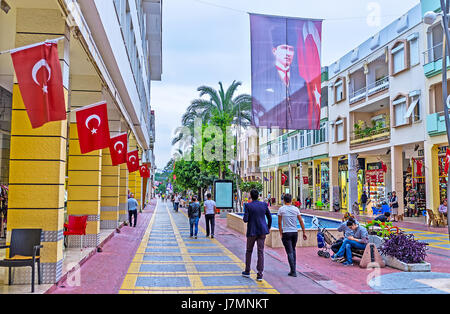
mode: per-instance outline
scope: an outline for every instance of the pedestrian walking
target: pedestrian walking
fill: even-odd
[[[180,202],[180,195],[177,193],[174,200],[174,208],[175,212],[178,212],[178,210]]]
[[[215,221],[216,205],[215,201],[212,200],[212,196],[210,192],[207,195],[207,199],[204,203],[205,220],[206,228],[206,237],[212,236],[210,238],[214,238]]]
[[[192,202],[189,204],[188,209],[188,214],[190,226],[190,238],[195,237],[193,238],[197,239],[198,229],[198,224],[201,214],[200,205],[198,201],[197,200],[196,196],[192,196]]]
[[[303,240],[307,241],[307,237],[303,220],[300,212],[297,207],[292,205],[292,197],[289,193],[284,196],[284,203],[285,205],[280,208],[278,212],[278,226],[282,241],[287,255],[290,268],[289,276],[297,277],[296,264],[296,246],[298,239],[298,232],[297,219],[303,231]]]
[[[363,190],[362,196],[361,194],[360,202],[362,207],[363,213],[366,211],[366,207],[368,199],[368,197],[365,190],[364,192]]]
[[[139,206],[139,205],[138,201],[134,198],[134,194],[130,192],[130,196],[127,202],[128,207],[129,223],[130,227],[135,227],[136,227],[137,221],[137,215],[138,217],[137,209]],[[132,217],[134,217],[134,226],[132,224]]]
[[[268,200],[269,204],[268,206],[271,206],[272,202],[271,194],[269,190],[268,196]]]
[[[256,189],[252,189],[250,193],[253,202],[244,205],[244,215],[243,219],[246,224],[247,222],[247,231],[246,235],[247,239],[245,266],[245,271],[241,273],[245,277],[250,277],[251,258],[255,242],[257,243],[257,252],[258,256],[257,263],[257,281],[262,281],[263,277],[264,263],[264,244],[267,233],[269,234],[272,223],[272,217],[267,204],[258,200],[259,193]]]

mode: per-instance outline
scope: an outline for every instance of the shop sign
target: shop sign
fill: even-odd
[[[438,148],[438,155],[446,155],[446,152],[448,148],[448,146],[442,146]]]
[[[338,171],[348,171],[348,161],[346,160],[342,161],[339,161],[338,164]]]
[[[381,170],[382,168],[382,163],[380,162],[378,163],[371,163],[367,164],[367,170]]]
[[[309,182],[309,181],[307,176],[304,176],[303,178],[303,182],[305,185],[310,183]]]
[[[367,170],[366,173],[366,181],[369,182],[384,182],[384,173],[382,169],[376,169],[372,170]]]

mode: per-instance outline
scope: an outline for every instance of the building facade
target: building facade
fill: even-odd
[[[148,180],[142,180],[138,173],[128,174],[126,165],[112,166],[108,148],[82,155],[80,151],[74,110],[101,101],[106,101],[108,105],[109,128],[112,136],[125,132],[129,135],[128,150],[139,149],[140,160],[154,168],[153,144],[154,140],[154,117],[151,113],[151,80],[161,80],[161,0],[82,0],[78,1],[60,0],[49,0],[35,1],[7,1],[10,10],[0,10],[0,51],[60,37],[64,38],[58,44],[68,116],[68,120],[49,123],[37,129],[32,129],[26,113],[10,57],[6,54],[0,56],[0,102],[2,109],[0,138],[2,153],[0,173],[2,183],[8,190],[8,200],[7,243],[14,228],[38,228],[43,230],[41,257],[44,283],[55,283],[61,278],[64,256],[63,227],[68,215],[88,215],[88,220],[84,245],[94,247],[99,245],[100,230],[115,228],[127,219],[127,196],[129,192],[134,193],[142,206],[148,194]],[[14,283],[24,283],[30,280],[29,270],[18,269],[15,274]],[[74,236],[69,238],[69,247],[80,247],[80,237]]]
[[[264,198],[270,195],[274,204],[280,204],[283,193],[290,193],[294,199],[303,203],[307,197],[311,197],[318,207],[327,206],[329,199],[328,158],[328,71],[325,67],[322,71],[322,83],[321,116],[320,130],[307,131],[301,130],[259,129],[259,143],[260,165],[262,176]]]
[[[354,202],[359,202],[362,192],[367,191],[372,206],[378,206],[387,201],[389,193],[396,190],[399,201],[399,211],[402,212],[404,205],[403,201],[406,194],[410,189],[415,189],[419,195],[418,208],[426,209],[426,195],[425,178],[427,171],[424,158],[427,95],[425,87],[422,59],[420,55],[425,43],[421,9],[418,5],[331,65],[329,69],[330,80],[329,99],[330,131],[330,174],[331,200],[339,202],[341,208],[350,209]]]

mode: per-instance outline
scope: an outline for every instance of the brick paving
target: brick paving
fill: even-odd
[[[185,208],[181,208],[177,214],[171,208],[171,203],[153,202],[138,218],[137,228],[123,227],[103,248],[103,252],[95,254],[81,268],[81,285],[72,287],[70,277],[51,293],[85,293],[89,294],[102,293],[112,294],[123,293],[200,293],[204,294],[227,293],[281,293],[285,294],[376,293],[446,293],[450,292],[449,262],[450,256],[448,248],[429,247],[427,260],[432,266],[432,273],[413,275],[387,267],[376,271],[363,269],[357,266],[345,267],[317,255],[317,248],[298,248],[297,253],[297,269],[300,275],[296,278],[288,277],[289,267],[284,249],[265,247],[265,264],[264,279],[262,283],[255,281],[256,249],[253,255],[252,264],[252,278],[243,278],[240,274],[244,266],[246,237],[226,227],[226,219],[216,216],[216,238],[212,239],[204,237],[204,215],[200,221],[198,239],[189,239],[189,226]],[[440,232],[430,229],[423,230],[422,239],[428,240],[445,235],[442,228],[437,228]],[[339,219],[343,214],[320,211],[304,211],[307,213]],[[419,223],[410,223],[418,235]],[[381,285],[375,285],[377,277]]]

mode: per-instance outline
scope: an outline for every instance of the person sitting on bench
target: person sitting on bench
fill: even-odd
[[[383,222],[387,222],[389,221],[390,213],[391,212],[386,212],[382,215],[377,216],[374,220],[377,221]]]
[[[368,242],[369,242],[368,235],[366,228],[360,226],[353,220],[348,220],[347,225],[350,229],[354,231],[354,236],[348,236],[344,241],[341,247],[337,253],[332,256],[332,261],[337,261],[343,257],[345,252],[346,260],[343,264],[346,266],[353,266],[352,257],[352,249],[364,250]]]

